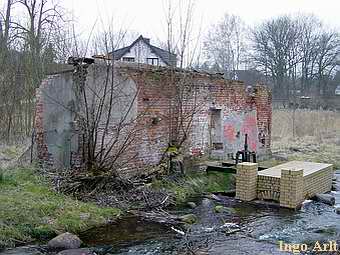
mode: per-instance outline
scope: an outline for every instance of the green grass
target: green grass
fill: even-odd
[[[223,173],[213,172],[208,174],[192,174],[174,181],[172,180],[156,180],[152,182],[152,187],[156,189],[164,189],[168,191],[174,197],[176,204],[182,203],[188,200],[191,196],[199,195],[205,193],[218,192],[225,191],[229,189],[231,185],[231,174]]]
[[[17,243],[43,240],[47,238],[50,238],[59,233],[67,231],[77,233],[95,226],[104,224],[109,220],[117,218],[121,212],[117,209],[113,208],[101,208],[93,204],[81,202],[61,194],[54,192],[48,182],[38,175],[33,168],[13,168],[15,169],[0,170],[0,247],[6,247],[15,245]]]

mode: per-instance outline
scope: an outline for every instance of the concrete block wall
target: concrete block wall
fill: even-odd
[[[257,198],[260,199],[273,200],[279,202],[281,207],[284,207],[294,209],[300,206],[304,199],[313,196],[318,193],[324,193],[331,190],[332,181],[332,177],[334,173],[332,165],[326,165],[322,168],[309,174],[304,174],[304,169],[281,169],[281,176],[257,175],[257,164],[249,163],[242,163],[237,166],[236,183],[236,198],[246,201],[250,201]],[[311,172],[309,168],[306,172]],[[280,171],[279,167],[277,170]]]
[[[307,197],[311,197],[317,194],[318,193],[323,193],[327,192],[331,190],[332,182],[332,178],[334,173],[333,168],[333,166],[330,166],[317,172],[315,172],[304,177],[304,186],[305,196]]]
[[[304,201],[303,169],[295,170],[286,169],[282,169],[281,171],[280,188],[280,206],[289,208],[294,209],[301,203]]]
[[[257,198],[257,182],[258,164],[256,163],[251,163],[245,162],[237,165],[236,182],[236,198],[245,201],[249,201],[253,200]]]
[[[265,176],[259,175],[257,181],[257,198],[262,199],[270,200],[279,201],[280,195],[280,178],[269,176]]]

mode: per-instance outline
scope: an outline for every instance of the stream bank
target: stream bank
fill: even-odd
[[[0,169],[0,249],[6,247],[11,247],[39,241],[45,241],[60,233],[68,231],[78,233],[90,228],[105,224],[118,218],[122,211],[116,208],[107,208],[99,207],[92,203],[85,203],[74,199],[65,195],[55,192],[51,184],[43,177],[39,173],[36,168],[32,167],[13,167],[4,169]]]
[[[153,209],[152,199],[164,200],[167,204],[161,204],[161,208],[168,205],[172,206],[181,203],[191,196],[205,192],[221,190],[229,184],[229,176],[219,175],[207,175],[202,172],[194,175],[180,176],[173,176],[154,181],[128,193],[121,192],[120,196],[126,199],[119,201],[116,197],[115,190],[110,194],[106,194],[102,197],[96,194],[96,199],[90,199],[86,197],[80,201],[55,191],[57,185],[51,186],[50,178],[46,178],[47,173],[42,174],[36,167],[32,166],[21,167],[17,166],[0,170],[0,250],[9,247],[40,243],[44,243],[54,236],[67,231],[77,234],[87,229],[102,225],[115,220],[128,210],[133,209],[149,211]],[[113,204],[107,203],[109,197]],[[160,206],[156,202],[155,207]]]
[[[175,215],[195,214],[199,221],[192,225],[185,225],[173,226],[148,222],[143,219],[132,217],[124,218],[115,225],[106,226],[103,228],[95,229],[85,232],[80,236],[87,245],[94,247],[111,246],[110,253],[119,255],[142,254],[154,255],[159,254],[171,255],[180,254],[190,254],[189,251],[193,251],[197,254],[223,255],[228,254],[288,254],[279,249],[278,241],[282,241],[286,243],[304,243],[311,247],[317,242],[326,242],[333,239],[340,243],[340,215],[336,213],[336,208],[340,206],[340,192],[331,192],[337,201],[335,207],[314,201],[305,201],[301,210],[296,211],[263,204],[247,203],[238,201],[231,197],[218,195],[218,200],[200,196],[191,198],[190,200],[198,205],[194,208],[185,205],[173,207],[170,212]],[[216,210],[216,206],[221,206],[226,209],[220,211]],[[340,171],[337,171],[337,184],[339,184]],[[184,235],[175,231],[172,227],[185,233]],[[323,254],[319,252],[315,253],[311,252],[307,254]],[[332,254],[330,251],[324,254]]]
[[[133,254],[163,255],[190,254],[191,250],[197,254],[210,254],[214,255],[225,254],[288,254],[279,250],[278,241],[283,241],[287,243],[305,243],[311,245],[317,241],[340,240],[340,216],[336,212],[336,207],[340,206],[340,192],[331,192],[336,200],[336,206],[332,207],[315,201],[306,201],[300,211],[293,211],[266,204],[246,203],[224,195],[221,193],[215,196],[202,195],[203,190],[208,191],[217,191],[216,182],[225,185],[227,180],[231,182],[228,176],[225,180],[218,175],[214,175],[203,181],[197,176],[190,176],[176,180],[170,179],[150,184],[150,188],[163,190],[172,188],[174,193],[179,189],[178,194],[189,191],[177,197],[182,198],[169,207],[168,212],[172,215],[180,216],[192,214],[197,218],[197,222],[193,224],[162,224],[132,215],[126,214],[116,222],[82,232],[79,235],[85,246],[95,251],[99,255],[110,254],[128,255]],[[54,254],[40,246],[41,254]],[[336,185],[340,185],[340,172],[337,170],[337,181]],[[191,205],[183,201],[191,201]]]

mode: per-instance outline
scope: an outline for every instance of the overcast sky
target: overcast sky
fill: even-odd
[[[81,27],[81,33],[89,33],[94,24],[101,26],[113,17],[117,27],[123,27],[137,32],[157,41],[164,40],[165,34],[165,23],[164,25],[165,7],[164,0],[62,0],[64,6],[68,9],[73,10],[74,18]],[[209,25],[215,22],[219,19],[227,12],[233,14],[239,15],[248,25],[253,26],[266,19],[282,14],[299,13],[313,13],[319,17],[327,24],[340,30],[340,16],[339,12],[340,0],[197,0],[195,14],[198,27],[202,23],[203,30],[207,29]]]

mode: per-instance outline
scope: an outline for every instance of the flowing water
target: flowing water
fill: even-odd
[[[194,224],[189,227],[176,226],[177,230],[186,232],[185,236],[175,231],[169,226],[148,222],[135,217],[127,217],[115,224],[85,232],[81,238],[88,245],[109,248],[111,254],[129,255],[134,254],[146,254],[150,255],[163,254],[183,254],[187,251],[193,250],[198,254],[237,254],[289,254],[279,250],[278,240],[287,243],[307,243],[311,248],[316,241],[338,240],[340,245],[340,215],[336,214],[335,208],[324,204],[312,201],[306,201],[301,210],[296,211],[270,206],[249,204],[240,202],[226,196],[219,196],[220,201],[212,200],[205,198],[196,198],[197,207],[193,209],[187,208],[177,208],[171,213],[179,215],[193,213],[198,217],[198,223]],[[216,213],[214,209],[216,205],[222,205],[227,208],[223,212]],[[337,203],[340,207],[340,192],[333,192]],[[337,175],[340,181],[340,174],[338,170]]]

